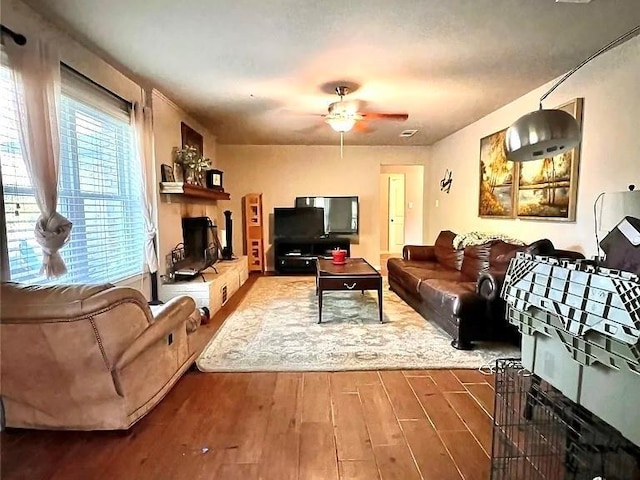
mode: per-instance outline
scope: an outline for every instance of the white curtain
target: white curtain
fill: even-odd
[[[57,50],[52,46],[36,39],[31,40],[23,47],[8,41],[5,49],[13,75],[17,100],[21,144],[27,171],[34,189],[36,201],[41,213],[35,225],[35,237],[44,252],[41,272],[49,278],[59,277],[67,272],[66,267],[59,251],[68,241],[72,226],[71,222],[56,211],[58,196],[58,185],[60,158],[59,118],[61,89],[60,74],[60,60]]]
[[[141,173],[141,180],[143,208],[143,213],[145,225],[145,258],[150,273],[155,273],[158,269],[158,260],[155,245],[156,229],[153,216],[153,205],[152,190],[148,182],[147,175],[147,167],[152,156],[152,138],[151,109],[136,102],[131,110],[131,123],[133,127],[135,138],[135,148],[140,161]]]

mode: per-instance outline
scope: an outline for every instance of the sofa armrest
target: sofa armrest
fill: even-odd
[[[120,371],[130,364],[142,353],[158,342],[162,341],[173,331],[182,326],[186,328],[185,324],[190,315],[195,309],[195,302],[189,297],[185,296],[181,296],[172,299],[158,312],[153,323],[140,334],[121,354],[113,366],[113,370]]]
[[[419,245],[405,245],[403,248],[403,259],[407,260],[422,261],[436,261],[435,250],[435,246]]]
[[[493,302],[500,297],[501,290],[505,280],[506,272],[502,271],[491,270],[480,273],[477,280],[476,291],[478,295],[489,302]]]

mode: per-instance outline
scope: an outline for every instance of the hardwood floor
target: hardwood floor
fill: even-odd
[[[277,373],[202,373],[191,369],[157,407],[127,432],[77,432],[10,430],[1,434],[1,478],[6,480],[163,479],[215,480],[250,479],[348,480],[489,479],[493,379],[473,370],[443,370]],[[255,276],[206,327],[215,330],[234,309],[254,281]]]
[[[386,252],[380,254],[380,273],[383,275],[388,275],[387,264],[387,260],[392,257],[402,257],[402,253],[390,253]]]

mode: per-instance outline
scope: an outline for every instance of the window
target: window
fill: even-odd
[[[60,124],[61,147],[58,206],[58,211],[74,223],[69,242],[60,252],[66,264],[68,273],[54,281],[58,283],[94,283],[113,282],[142,273],[144,261],[143,254],[144,228],[140,182],[141,182],[139,160],[134,153],[132,128],[130,123],[127,103],[98,87],[69,69],[63,67]],[[34,238],[34,225],[40,213],[36,204],[31,183],[27,174],[18,134],[17,111],[10,69],[4,65],[0,68],[0,145],[1,175],[5,205],[7,244],[11,281],[41,283],[51,282],[39,274],[43,253]]]

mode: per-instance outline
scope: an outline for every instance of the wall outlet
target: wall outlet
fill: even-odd
[[[412,209],[413,207],[413,202],[409,201],[411,202],[408,202],[408,209]]]
[[[439,201],[437,198],[435,201],[435,207],[439,207]]]

